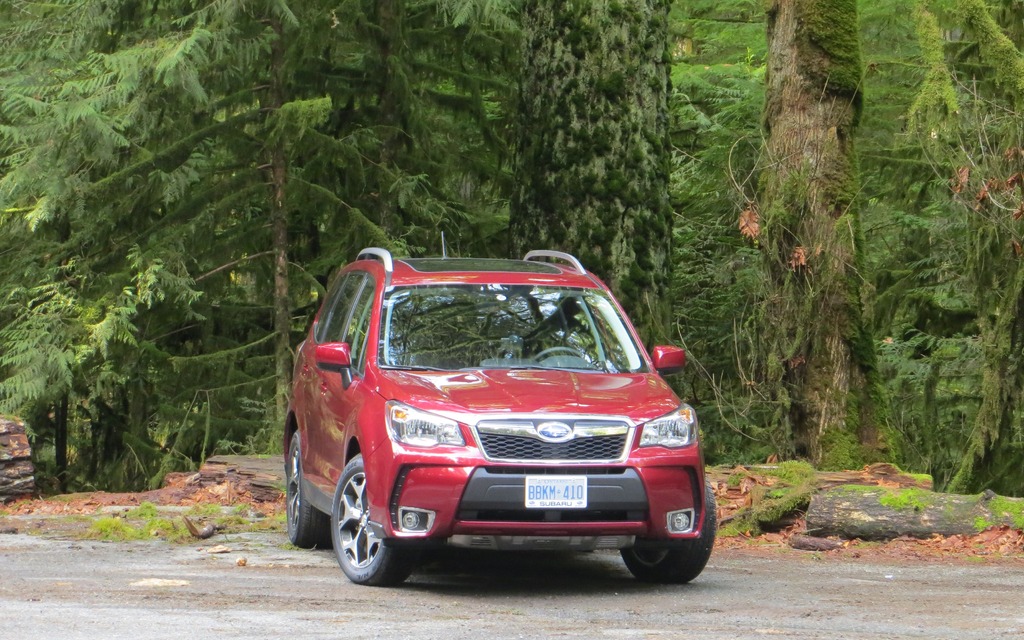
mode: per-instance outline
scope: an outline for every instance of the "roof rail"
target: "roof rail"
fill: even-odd
[[[587,275],[587,272],[580,261],[575,257],[565,252],[545,250],[531,250],[524,256],[523,261],[529,261],[539,259],[548,258],[562,261],[570,265],[581,275]]]
[[[393,259],[391,253],[386,249],[374,247],[369,247],[361,250],[357,256],[357,260],[362,260],[366,259],[373,260],[379,260],[383,265],[386,275],[390,276],[394,268]]]

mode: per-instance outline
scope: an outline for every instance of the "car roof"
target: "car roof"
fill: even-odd
[[[596,277],[585,270],[578,260],[569,255],[555,252],[533,252],[526,257],[533,259],[457,258],[440,257],[422,258],[391,258],[390,253],[382,250],[364,250],[352,267],[358,265],[373,271],[383,270],[389,286],[412,286],[432,284],[524,284],[592,288],[604,287]],[[560,262],[547,262],[550,257]]]

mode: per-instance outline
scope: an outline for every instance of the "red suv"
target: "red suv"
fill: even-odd
[[[408,578],[422,549],[440,545],[493,550],[578,550],[619,549],[628,569],[641,581],[688,582],[701,573],[712,551],[716,528],[714,495],[705,483],[695,412],[678,398],[659,375],[681,370],[686,356],[680,348],[658,345],[648,356],[608,288],[570,254],[533,250],[522,260],[425,258],[395,260],[386,249],[368,248],[339,273],[297,354],[292,395],[285,432],[287,524],[290,541],[301,548],[332,544],[342,569],[354,583],[373,585],[394,585]]]

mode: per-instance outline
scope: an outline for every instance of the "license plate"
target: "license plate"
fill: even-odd
[[[578,509],[587,507],[587,476],[525,476],[525,507],[539,509]]]

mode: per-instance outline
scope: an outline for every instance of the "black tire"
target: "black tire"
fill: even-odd
[[[353,583],[371,586],[392,586],[402,583],[412,573],[419,555],[413,550],[393,547],[375,535],[368,522],[366,487],[366,476],[362,455],[356,455],[346,466],[338,483],[333,502],[331,525],[332,540],[339,566]]]
[[[330,516],[316,509],[303,495],[302,485],[301,442],[297,431],[292,438],[285,466],[286,490],[286,512],[287,532],[290,542],[299,548],[327,548],[331,545]]]
[[[711,555],[717,530],[717,511],[714,493],[710,485],[705,486],[705,524],[700,537],[682,542],[670,549],[621,549],[621,555],[627,567],[636,579],[644,582],[681,584],[690,582],[702,573]]]

